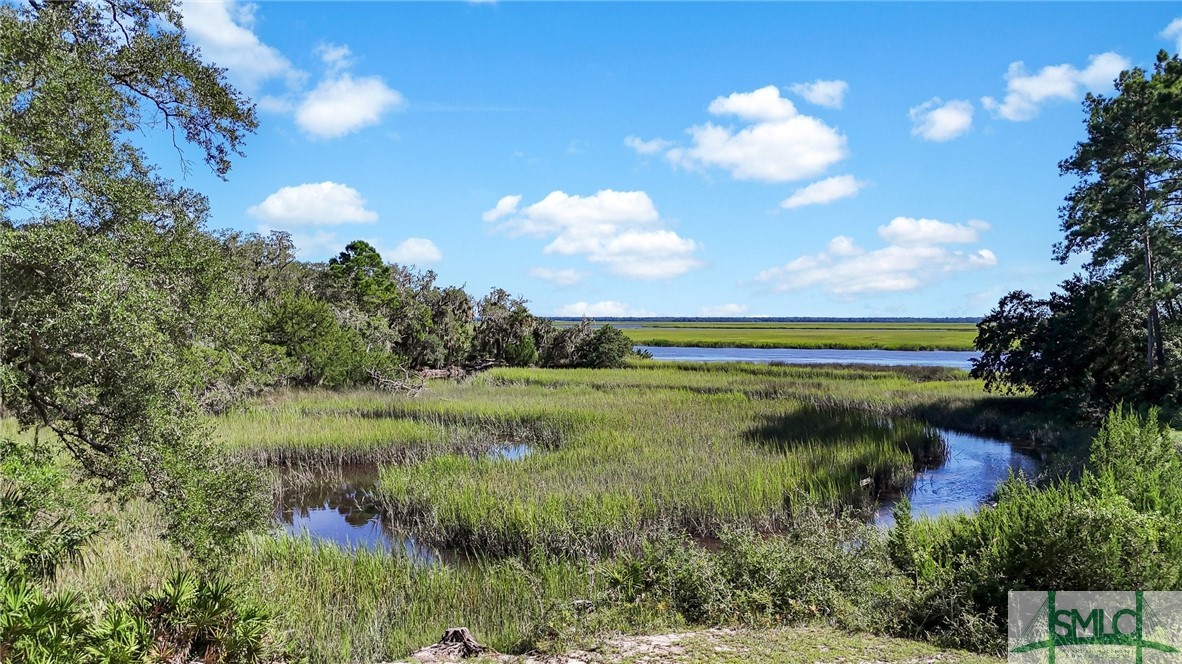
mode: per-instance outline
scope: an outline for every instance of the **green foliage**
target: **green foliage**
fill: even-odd
[[[569,326],[555,331],[551,322],[547,333],[545,342],[542,346],[539,359],[542,367],[554,368],[571,367],[575,365],[578,347],[592,332],[591,320],[584,318],[576,325]]]
[[[178,536],[214,522],[214,516],[239,508],[218,503],[233,500],[240,506],[243,492],[260,484],[209,453],[208,436],[197,418],[203,402],[227,366],[250,366],[240,355],[250,344],[250,328],[241,326],[240,312],[227,292],[217,242],[190,223],[161,228],[143,223],[124,223],[117,232],[97,233],[70,222],[53,222],[0,231],[0,258],[6,268],[3,296],[3,395],[7,411],[26,427],[38,427],[53,434],[45,440],[72,455],[105,489],[142,493],[169,506],[174,519],[170,532]],[[240,490],[229,496],[210,489],[223,483],[221,471],[231,472]],[[213,540],[225,546],[234,544],[231,529],[221,523]],[[257,514],[238,525],[241,532],[258,526],[265,517]],[[182,523],[182,515],[197,517],[194,522]]]
[[[58,565],[76,555],[84,543],[103,526],[104,521],[88,509],[87,501],[90,495],[67,475],[65,468],[47,455],[43,448],[0,439],[0,578],[17,576],[52,577]]]
[[[1116,95],[1088,95],[1084,102],[1087,136],[1060,165],[1061,173],[1078,179],[1060,211],[1064,241],[1055,247],[1055,259],[1065,263],[1078,253],[1086,256],[1085,275],[1062,283],[1062,292],[1040,301],[1019,290],[1006,296],[980,326],[975,346],[983,354],[973,371],[992,388],[1026,390],[1055,399],[1095,422],[1122,400],[1142,404],[1174,403],[1182,380],[1182,291],[1176,286],[1182,279],[1182,158],[1177,149],[1182,123],[1182,60],[1161,51],[1151,73],[1138,68],[1122,72],[1115,81]]]
[[[979,333],[975,343],[981,355],[974,363],[972,375],[986,380],[986,389],[1011,392],[1027,390],[1056,401],[1067,409],[1096,420],[1121,400],[1152,400],[1162,397],[1161,383],[1150,380],[1140,363],[1143,353],[1138,347],[1138,336],[1143,323],[1114,297],[1109,287],[1101,282],[1076,277],[1061,283],[1062,293],[1053,293],[1045,300],[1037,300],[1025,292],[1017,291],[1008,294],[978,326]]]
[[[539,359],[542,366],[554,368],[567,367],[592,368],[619,368],[626,365],[626,359],[632,352],[633,342],[620,330],[609,324],[594,329],[591,320],[583,319],[579,324],[563,328],[555,333],[549,335],[539,355]]]
[[[305,293],[294,295],[284,295],[270,305],[264,317],[263,332],[265,342],[282,348],[286,356],[294,365],[290,371],[290,383],[301,386],[338,387],[359,384],[368,379],[365,373],[366,352],[362,338],[356,330],[344,327],[337,320],[328,304]]]
[[[506,348],[504,359],[509,366],[524,367],[531,366],[537,363],[539,355],[532,335],[527,335],[512,343]]]
[[[1140,513],[1158,513],[1182,522],[1182,459],[1166,427],[1159,420],[1159,410],[1151,409],[1143,418],[1122,407],[1107,416],[1093,441],[1090,456],[1090,471],[1083,481],[1085,488],[1093,495],[1125,499]]]
[[[275,637],[271,613],[241,598],[237,589],[224,581],[199,579],[183,572],[166,581],[161,588],[125,605],[112,605],[92,620],[79,595],[69,593],[48,595],[24,580],[0,580],[0,661],[22,664],[73,662],[80,664],[115,664],[139,662],[200,662],[208,664],[279,664],[292,660]]]
[[[495,288],[478,302],[476,311],[477,317],[472,353],[477,359],[487,359],[509,363],[511,352],[516,360],[524,359],[521,354],[526,348],[527,338],[536,346],[533,337],[535,318],[528,310],[524,299],[512,297],[506,290]]]
[[[400,298],[397,285],[391,278],[391,268],[385,265],[376,249],[366,242],[357,240],[349,243],[338,256],[330,259],[327,273],[337,287],[343,291],[362,312],[369,314],[379,314],[396,306]]]
[[[619,368],[626,365],[625,358],[632,352],[632,342],[622,331],[609,324],[605,324],[578,342],[575,348],[575,366],[590,368]]]
[[[879,612],[890,607],[883,601],[898,578],[883,553],[881,538],[862,522],[801,512],[791,530],[771,539],[743,529],[724,534],[715,552],[681,538],[664,538],[647,545],[639,556],[627,556],[606,565],[610,595],[616,603],[647,605],[655,611],[667,611],[690,624],[738,624],[765,626],[821,620],[848,628],[860,628],[883,621]]]
[[[127,2],[6,4],[0,8],[0,230],[0,256],[5,284],[0,291],[0,388],[6,411],[24,427],[38,427],[57,450],[71,454],[104,489],[146,494],[166,507],[170,517],[169,533],[203,558],[210,543],[230,547],[238,533],[258,525],[261,515],[231,524],[252,501],[240,499],[259,484],[240,473],[223,474],[224,464],[209,453],[207,434],[196,421],[200,410],[220,411],[266,384],[267,353],[256,353],[257,322],[227,274],[225,247],[203,229],[209,206],[202,196],[158,176],[133,141],[156,117],[178,140],[196,148],[215,175],[224,178],[246,135],[256,127],[253,107],[224,81],[224,71],[205,63],[179,27],[182,18],[173,3],[132,1]]]
[[[913,633],[927,632],[951,644],[976,649],[998,649],[1003,638],[1008,592],[1014,590],[1115,590],[1119,589],[1182,590],[1182,491],[1182,462],[1153,413],[1145,418],[1119,409],[1108,416],[1097,437],[1090,465],[1077,483],[1061,481],[1040,489],[1014,477],[1000,488],[996,506],[971,514],[914,523],[902,520],[891,535],[891,558],[897,568],[915,580],[915,590],[901,623]],[[964,630],[967,620],[981,629]]]

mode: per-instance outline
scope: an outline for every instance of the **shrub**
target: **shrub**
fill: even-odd
[[[1143,418],[1122,409],[1109,414],[1094,442],[1090,465],[1078,482],[1061,481],[1040,489],[1019,478],[1012,478],[999,489],[996,506],[971,514],[913,523],[902,517],[890,536],[890,555],[895,566],[914,581],[915,593],[903,610],[902,629],[910,635],[926,635],[950,645],[981,650],[999,650],[1003,642],[1009,590],[1176,590],[1182,588],[1182,522],[1179,518],[1182,463],[1153,411]],[[965,623],[974,623],[977,629],[965,630]]]
[[[579,341],[575,349],[575,356],[574,365],[579,367],[596,368],[618,368],[626,366],[626,357],[632,352],[632,342],[622,331],[609,324],[605,324]]]
[[[45,662],[75,662],[79,664],[156,661],[231,664],[280,664],[291,659],[272,634],[272,616],[265,610],[242,599],[232,585],[216,580],[208,581],[180,573],[164,583],[160,589],[126,605],[115,605],[95,620],[90,620],[78,594],[47,595],[24,580],[0,580],[0,661],[13,664],[29,664]]]
[[[745,529],[724,535],[715,554],[685,538],[666,538],[647,545],[640,556],[625,557],[608,567],[609,586],[617,602],[663,607],[677,620],[695,624],[745,624],[768,625],[819,619],[853,629],[880,625],[901,578],[889,563],[881,535],[858,520],[807,513],[797,518],[796,526],[781,536],[765,537]]]
[[[57,566],[75,555],[83,544],[102,527],[102,520],[86,509],[86,492],[69,477],[63,467],[55,462],[42,450],[8,440],[0,440],[0,578],[18,575],[37,577],[52,576]]]

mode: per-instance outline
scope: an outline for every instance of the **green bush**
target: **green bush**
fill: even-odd
[[[73,557],[90,537],[102,528],[103,521],[86,508],[88,493],[71,478],[63,467],[55,462],[41,449],[7,440],[0,440],[0,578],[18,575],[37,577],[51,577],[58,565]]]
[[[620,368],[626,366],[626,357],[632,352],[632,341],[620,330],[608,324],[606,324],[579,340],[574,352],[574,366],[589,368]]]
[[[1118,409],[1107,417],[1094,442],[1090,465],[1078,482],[1060,481],[1041,489],[1013,477],[999,489],[996,506],[970,514],[914,523],[898,509],[898,522],[890,536],[890,557],[897,568],[914,581],[915,592],[902,607],[901,629],[912,636],[926,635],[950,645],[981,650],[999,650],[1003,640],[1009,590],[1182,590],[1182,522],[1179,518],[1182,463],[1153,411],[1146,418]],[[965,623],[976,624],[980,629],[965,630]]]
[[[744,529],[723,536],[715,553],[685,538],[666,538],[647,545],[641,555],[622,558],[608,567],[609,586],[617,602],[662,607],[677,620],[692,624],[741,624],[768,625],[818,620],[860,630],[879,625],[897,588],[902,587],[902,577],[890,565],[881,535],[858,520],[805,513],[786,534],[768,538]]]
[[[180,573],[164,583],[160,589],[126,605],[110,606],[104,614],[92,621],[78,594],[47,595],[23,579],[0,580],[0,661],[13,664],[37,664],[59,662],[83,664],[108,664],[140,662],[199,662],[205,664],[278,664],[292,660],[272,633],[272,616],[265,610],[242,599],[231,585],[218,580],[208,581]]]

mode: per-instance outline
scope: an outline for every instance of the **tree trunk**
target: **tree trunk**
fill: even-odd
[[[1145,252],[1146,287],[1147,306],[1146,321],[1146,364],[1148,373],[1152,373],[1154,369],[1155,351],[1156,346],[1155,339],[1157,312],[1153,297],[1153,285],[1152,264],[1151,243],[1148,223],[1146,223],[1144,234]]]

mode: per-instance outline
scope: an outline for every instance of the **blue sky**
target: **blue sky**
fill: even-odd
[[[1106,91],[1122,67],[1149,65],[1162,47],[1176,53],[1182,36],[1178,4],[1062,4],[430,3],[186,2],[182,8],[192,40],[259,104],[260,127],[224,184],[195,168],[184,182],[210,195],[214,227],[291,231],[305,259],[324,260],[358,237],[373,242],[386,258],[435,270],[443,283],[464,284],[477,295],[496,285],[528,298],[535,312],[552,315],[972,316],[984,314],[1007,291],[1018,287],[1043,295],[1071,272],[1051,260],[1051,246],[1059,238],[1057,209],[1071,185],[1056,169],[1082,135],[1081,99],[1087,90]],[[158,144],[151,149],[166,171],[180,177],[174,154]]]

